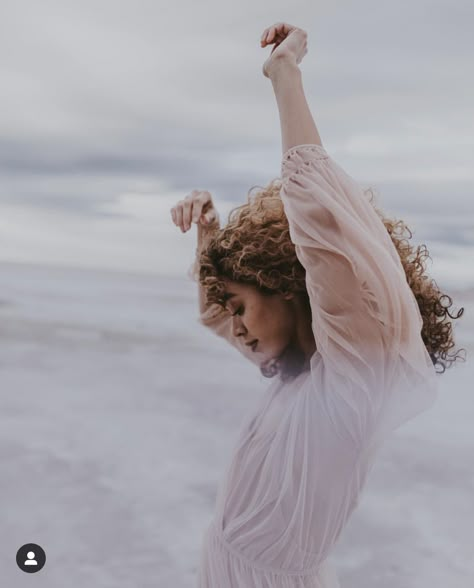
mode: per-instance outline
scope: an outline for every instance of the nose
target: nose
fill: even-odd
[[[232,331],[233,335],[237,337],[238,336],[243,335],[246,333],[246,329],[242,321],[238,315],[236,315],[232,317],[233,322],[232,325]]]

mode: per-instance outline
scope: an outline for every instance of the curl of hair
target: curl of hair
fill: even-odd
[[[291,293],[299,296],[310,312],[310,305],[305,282],[306,271],[297,258],[294,245],[290,237],[288,222],[280,195],[282,182],[280,178],[275,178],[266,187],[254,186],[249,190],[246,203],[231,209],[227,224],[222,228],[216,230],[201,252],[199,260],[199,282],[204,287],[208,304],[216,303],[225,308],[225,287],[222,278],[254,286],[264,295]],[[400,257],[408,282],[417,302],[423,322],[421,335],[434,366],[440,365],[443,373],[459,356],[449,357],[449,350],[454,347],[453,324],[450,320],[462,317],[465,308],[460,309],[456,315],[452,315],[449,310],[453,303],[452,298],[441,292],[434,280],[427,275],[424,263],[429,254],[424,244],[416,247],[407,243],[413,234],[404,222],[386,217],[373,201],[374,193],[370,187],[365,193],[371,192],[370,202],[383,222]],[[272,377],[278,373],[284,381],[297,375],[303,366],[304,357],[289,353],[279,362],[272,361],[260,368],[262,375]],[[408,239],[403,236],[407,230],[410,235]],[[260,189],[253,194],[254,188]]]

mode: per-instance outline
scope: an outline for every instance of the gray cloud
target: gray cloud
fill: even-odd
[[[0,203],[61,210],[84,218],[115,214],[104,210],[124,193],[185,194],[193,188],[208,189],[224,201],[243,201],[252,185],[264,185],[279,174],[281,150],[278,112],[270,81],[261,75],[261,65],[270,51],[259,48],[261,30],[283,17],[309,31],[308,53],[301,66],[307,98],[327,149],[355,178],[377,187],[387,208],[402,215],[444,214],[447,206],[472,219],[474,132],[472,109],[474,93],[471,31],[474,6],[465,0],[453,4],[445,0],[416,0],[404,11],[398,4],[364,0],[356,4],[339,1],[325,4],[272,2],[257,5],[246,1],[232,7],[215,1],[163,5],[150,0],[61,2],[49,0],[37,4],[21,0],[5,3],[0,26],[0,61],[3,89],[0,117]],[[434,238],[460,244],[472,242],[467,219],[465,231],[436,230]]]

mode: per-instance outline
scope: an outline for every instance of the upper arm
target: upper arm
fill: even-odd
[[[422,385],[428,381],[432,384],[433,366],[421,337],[422,319],[414,296],[410,288],[398,253],[381,219],[356,182],[318,145],[301,145],[288,150],[282,161],[282,182],[281,196],[297,256],[306,271],[306,283],[312,311],[312,327],[317,349],[322,358],[329,381],[337,388],[331,398],[332,403],[338,395],[339,401],[352,407],[354,417],[358,422],[360,436],[373,434],[390,407],[393,424],[418,406],[431,402],[432,394]],[[413,392],[415,404],[396,407],[392,397],[400,381]],[[396,419],[393,410],[401,411]]]
[[[375,354],[381,343],[390,342],[390,349],[399,348],[418,336],[421,328],[421,318],[396,249],[382,221],[355,181],[329,157],[323,147],[304,145],[290,149],[285,155],[282,164],[283,172],[282,199],[298,257],[305,268],[310,298],[317,316],[314,321],[316,330],[325,327],[334,335],[343,334],[358,348],[366,352],[372,347]],[[322,338],[320,352],[324,355],[326,341]],[[321,337],[322,333],[318,331],[315,335]]]

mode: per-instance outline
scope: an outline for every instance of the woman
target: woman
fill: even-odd
[[[438,391],[434,363],[453,345],[450,327],[440,322],[440,292],[419,273],[420,259],[409,260],[410,249],[394,236],[394,224],[381,217],[356,183],[327,155],[305,99],[299,63],[307,52],[307,33],[283,22],[264,30],[261,45],[275,44],[262,70],[272,83],[279,109],[283,148],[281,177],[259,193],[256,199],[231,212],[228,225],[222,229],[209,192],[196,190],[171,210],[173,221],[185,232],[194,221],[198,226],[198,247],[193,276],[200,281],[200,321],[234,345],[268,377],[277,375],[238,437],[231,463],[218,493],[216,513],[203,541],[199,579],[199,588],[334,588],[340,585],[327,558],[357,504],[376,449],[385,436],[406,421],[433,405]]]

